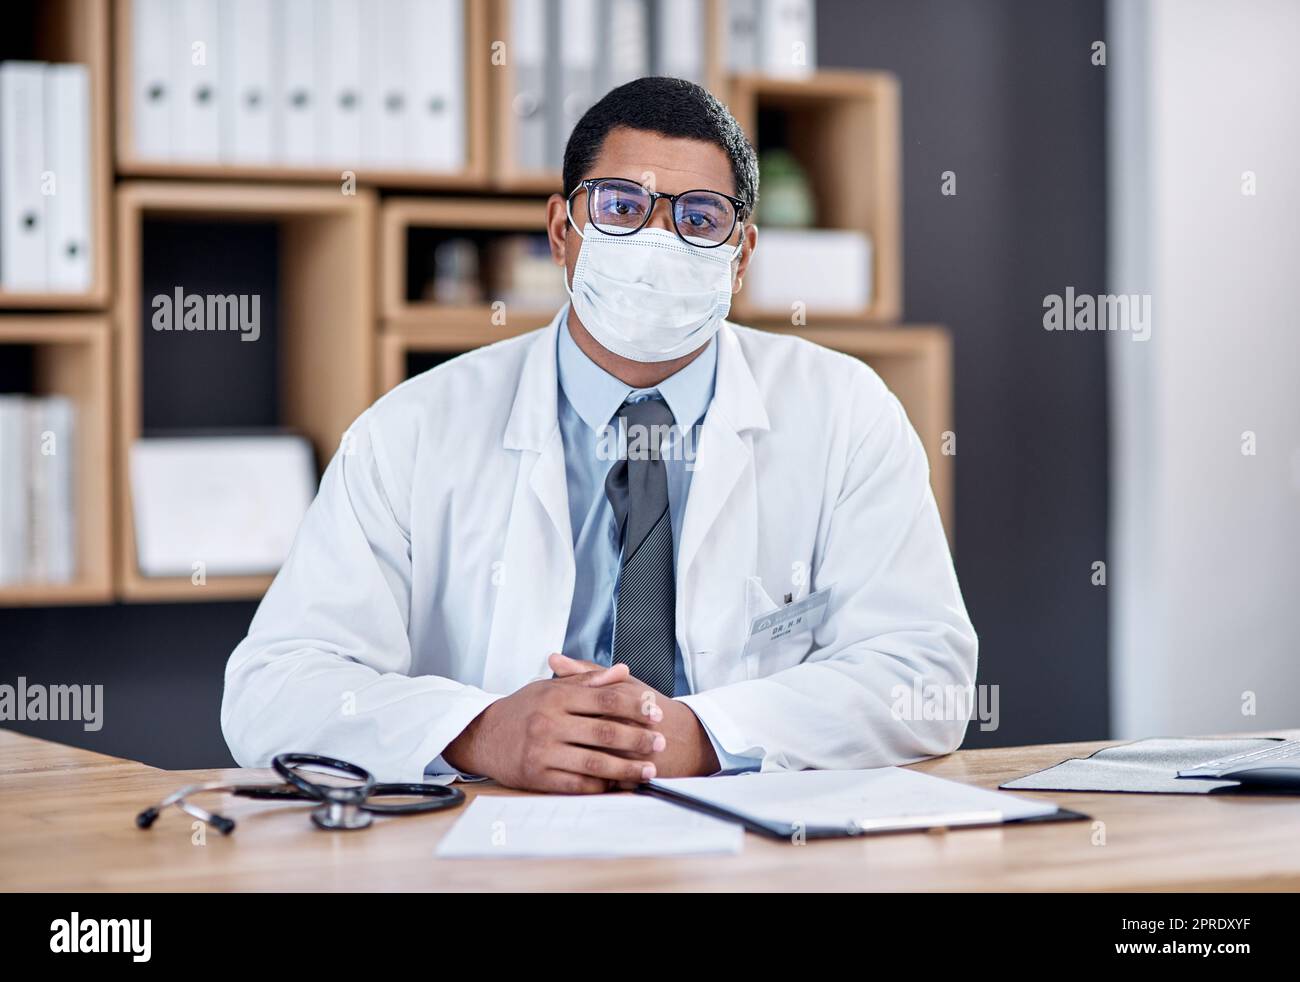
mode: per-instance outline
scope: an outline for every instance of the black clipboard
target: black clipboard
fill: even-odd
[[[792,842],[798,839],[819,839],[885,835],[933,831],[941,829],[956,831],[963,829],[1054,822],[1089,820],[1091,816],[1058,806],[1058,811],[1053,814],[1026,818],[974,823],[963,823],[947,826],[871,829],[830,826],[811,826],[801,829],[792,823],[771,822],[705,802],[672,790],[642,783],[636,788],[636,792],[661,799],[721,819],[742,825],[746,830],[775,839]]]

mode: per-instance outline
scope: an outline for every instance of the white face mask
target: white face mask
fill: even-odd
[[[638,362],[662,362],[683,356],[708,343],[728,314],[731,301],[732,263],[742,247],[697,248],[684,242],[671,231],[647,227],[632,235],[611,236],[588,224],[582,234],[583,242],[573,273],[572,286],[565,282],[575,312],[589,333],[610,352]]]

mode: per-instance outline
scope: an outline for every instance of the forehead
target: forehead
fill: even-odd
[[[609,132],[598,155],[584,178],[603,177],[619,177],[634,180],[666,193],[695,189],[711,189],[734,195],[736,191],[730,160],[722,148],[708,141],[666,136],[649,131],[618,127]]]

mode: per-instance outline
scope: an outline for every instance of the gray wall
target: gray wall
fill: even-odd
[[[1106,734],[1106,597],[1089,583],[1090,563],[1105,558],[1107,489],[1105,369],[1101,344],[1088,335],[1049,335],[1041,329],[1041,297],[1073,285],[1079,290],[1104,290],[1104,70],[1088,65],[1089,44],[1104,37],[1100,2],[1054,3],[820,0],[818,43],[823,65],[888,68],[902,79],[905,188],[905,318],[949,324],[955,336],[957,460],[957,563],[968,605],[982,638],[981,681],[1001,685],[1001,729],[984,735],[972,727],[968,746],[1099,737]],[[85,733],[75,724],[12,724],[15,728],[172,768],[231,764],[217,725],[224,658],[244,633],[254,604],[220,604],[0,611],[0,681],[104,682],[107,723],[101,733]],[[958,196],[939,196],[940,172],[957,171]],[[261,402],[269,397],[262,382],[241,397]],[[204,250],[203,264],[241,250]]]
[[[1049,333],[1042,328],[1042,298],[1072,285],[1080,292],[1105,292],[1105,69],[1090,65],[1091,43],[1105,39],[1102,3],[928,0],[818,0],[818,60],[824,67],[869,67],[893,70],[902,82],[906,321],[946,323],[955,337],[956,561],[963,592],[981,640],[979,681],[1000,686],[1000,728],[995,732],[968,731],[968,747],[1104,737],[1108,726],[1106,589],[1091,586],[1091,563],[1107,558],[1107,417],[1104,339],[1101,335]],[[940,195],[941,173],[956,171],[957,196]]]

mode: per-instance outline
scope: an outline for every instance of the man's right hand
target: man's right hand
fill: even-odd
[[[642,686],[627,682],[627,665],[616,665],[609,669],[570,677],[539,680],[493,703],[444,749],[443,759],[460,771],[491,777],[503,785],[524,790],[566,793],[600,793],[620,783],[636,784],[655,777],[654,757],[667,746],[664,735],[651,727],[663,719],[661,707],[641,699]]]

